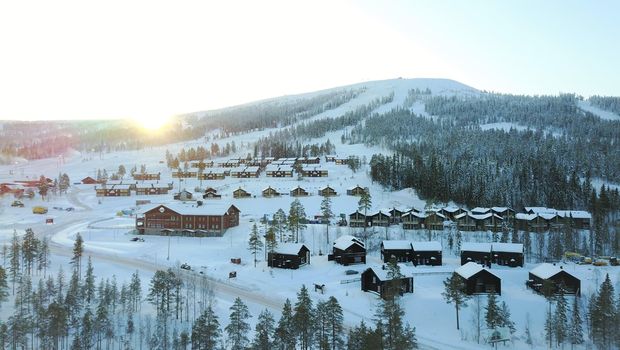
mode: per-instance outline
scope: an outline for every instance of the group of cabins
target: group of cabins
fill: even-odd
[[[134,191],[136,195],[158,195],[167,194],[172,188],[173,183],[145,182],[132,181],[112,180],[102,184],[100,184],[94,187],[97,197],[118,197],[131,196],[132,191]]]
[[[135,225],[136,229],[139,234],[155,235],[175,235],[196,236],[200,237],[205,236],[221,236],[229,227],[239,226],[239,209],[233,205],[215,205],[217,204],[195,206],[180,204],[156,204],[146,209],[137,215]]]
[[[381,244],[381,257],[384,263],[388,262],[392,259],[396,259],[397,262],[405,263],[410,262],[415,266],[419,265],[442,266],[442,248],[440,243],[435,241],[421,242],[413,242],[402,240],[384,240]]]
[[[554,210],[556,209],[526,207],[526,213],[516,213],[511,209],[506,207],[476,208],[470,211],[455,207],[444,207],[444,208],[426,211],[422,210],[397,208],[383,209],[365,214],[359,211],[349,214],[350,227],[381,226],[396,225],[402,223],[403,229],[408,230],[420,229],[443,230],[446,225],[455,225],[459,231],[491,231],[496,232],[500,231],[505,227],[513,227],[518,230],[526,231],[543,232],[550,229],[564,227],[569,225],[576,229],[586,229],[590,228],[591,214],[584,211]],[[347,190],[347,194],[358,195],[364,190],[357,186]]]
[[[461,259],[461,265],[464,265],[470,262],[474,262],[481,265],[489,267],[493,264],[512,267],[522,267],[524,263],[524,257],[523,244],[517,243],[479,243],[463,242],[460,249]]]

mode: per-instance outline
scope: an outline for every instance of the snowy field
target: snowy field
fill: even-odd
[[[95,177],[98,169],[105,169],[112,175],[123,164],[127,170],[145,164],[148,172],[162,172],[162,182],[173,183],[173,189],[168,195],[97,198],[93,185],[72,185],[69,194],[45,198],[24,199],[25,208],[11,207],[12,197],[0,198],[0,243],[9,244],[14,232],[21,236],[31,226],[37,235],[51,237],[54,264],[66,266],[76,234],[80,233],[85,242],[85,254],[93,257],[97,277],[115,277],[120,281],[127,280],[136,269],[140,272],[145,295],[151,277],[156,270],[187,263],[193,267],[191,274],[206,276],[215,286],[216,310],[223,324],[227,323],[229,308],[235,296],[242,296],[254,316],[252,325],[261,309],[268,307],[277,316],[286,297],[293,300],[300,287],[306,285],[315,301],[334,295],[343,307],[346,325],[351,327],[363,320],[371,324],[379,299],[377,295],[361,292],[359,281],[350,281],[360,275],[346,275],[344,271],[352,269],[361,272],[369,266],[381,266],[377,243],[387,235],[390,239],[426,240],[426,233],[403,230],[395,225],[388,230],[378,227],[366,265],[342,266],[326,260],[331,241],[340,235],[356,233],[355,228],[331,226],[327,241],[324,225],[309,225],[300,238],[311,250],[311,263],[297,270],[269,269],[262,254],[256,268],[247,246],[248,236],[252,225],[257,222],[262,233],[266,228],[258,222],[265,215],[270,216],[281,208],[287,213],[293,199],[287,193],[299,185],[310,193],[310,197],[300,198],[308,218],[320,213],[321,197],[317,193],[319,188],[329,185],[339,193],[332,200],[332,210],[335,215],[353,213],[358,207],[358,197],[346,196],[346,189],[356,185],[369,188],[372,196],[372,211],[384,208],[423,208],[427,205],[411,188],[391,193],[371,182],[366,164],[355,174],[347,166],[321,162],[329,172],[328,178],[268,178],[263,174],[257,179],[233,179],[202,181],[202,188],[214,187],[223,198],[211,201],[223,204],[233,204],[241,210],[240,225],[227,231],[222,238],[205,238],[144,236],[145,242],[131,242],[135,218],[116,215],[121,210],[141,211],[143,207],[136,206],[136,200],[149,200],[153,203],[171,203],[173,194],[184,188],[192,192],[200,181],[173,179],[164,162],[166,149],[174,154],[184,147],[205,145],[201,140],[135,151],[96,154],[73,152],[64,157],[0,166],[0,182],[35,179],[43,174],[53,179],[60,173],[68,173],[72,184],[87,176]],[[457,331],[453,305],[446,304],[441,295],[444,280],[459,266],[460,259],[444,245],[444,265],[440,267],[418,267],[402,264],[402,273],[414,277],[414,293],[405,295],[401,301],[406,311],[406,320],[414,327],[422,348],[447,349],[478,349],[482,347],[474,341],[473,302],[461,314],[462,331]],[[525,348],[524,335],[526,319],[530,322],[535,348],[545,349],[543,329],[547,300],[525,287],[528,271],[537,264],[527,264],[522,268],[492,267],[492,271],[502,279],[502,294],[498,300],[507,302],[517,329],[513,342],[504,348]],[[406,81],[393,80],[371,86],[360,98],[316,118],[331,117],[341,114],[373,99],[395,92],[395,103],[402,104],[408,89],[416,87]],[[620,268],[567,264],[563,267],[582,281],[582,295],[593,293],[608,272],[613,282],[620,290]],[[339,156],[357,155],[369,161],[372,154],[387,151],[378,147],[368,148],[362,145],[344,145],[340,143],[341,132],[334,132],[312,142],[332,140]],[[220,145],[233,141],[238,145],[238,153],[229,157],[243,157],[252,151],[251,143],[274,130],[266,130],[217,140]],[[260,191],[269,186],[283,192],[283,196],[276,198],[263,198]],[[436,92],[450,93],[464,87],[446,84],[430,87]],[[231,192],[240,187],[251,193],[252,198],[234,199]],[[486,233],[463,233],[463,241],[476,241]],[[32,206],[43,205],[50,209],[46,215],[32,214]],[[314,292],[313,283],[325,284],[325,294]],[[519,127],[515,125],[485,125],[485,129]],[[230,258],[241,258],[241,265],[231,264]],[[227,278],[231,271],[238,272],[235,279]],[[55,220],[53,224],[45,224],[47,218]],[[482,296],[481,303],[486,306],[486,297]],[[73,212],[54,208],[71,208]],[[389,110],[384,105],[380,112]]]

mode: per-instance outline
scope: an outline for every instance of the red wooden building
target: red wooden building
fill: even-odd
[[[239,209],[233,205],[217,205],[191,206],[174,203],[167,205],[160,204],[150,208],[139,215],[136,219],[136,228],[139,234],[185,235],[194,236],[220,236],[230,227],[238,226],[239,222]]]

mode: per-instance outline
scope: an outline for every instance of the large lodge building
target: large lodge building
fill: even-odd
[[[136,229],[139,234],[164,235],[217,236],[222,236],[226,229],[239,225],[239,209],[233,205],[224,206],[220,205],[210,204],[202,206],[192,206],[174,203],[176,204],[159,204],[149,208],[137,216],[136,221]]]

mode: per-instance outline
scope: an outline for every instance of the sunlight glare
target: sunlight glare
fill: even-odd
[[[168,123],[170,116],[166,115],[148,114],[144,114],[146,115],[133,116],[132,119],[136,124],[142,128],[147,131],[159,131],[164,125]]]

